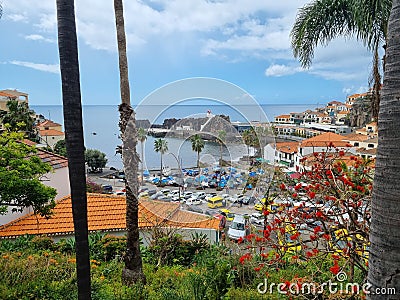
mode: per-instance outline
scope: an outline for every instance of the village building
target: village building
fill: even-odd
[[[174,203],[161,201],[141,199],[139,202],[138,221],[140,236],[145,244],[148,243],[154,228],[171,228],[176,229],[176,232],[189,239],[195,233],[201,233],[206,235],[210,241],[214,243],[218,242],[218,231],[219,219],[202,214],[181,210],[179,203]],[[31,213],[0,227],[0,238],[16,238],[25,234],[36,235],[47,235],[52,237],[56,242],[62,238],[71,238],[74,234],[74,228],[72,214],[71,196],[69,195],[59,200],[53,210],[53,215],[48,219]],[[88,228],[89,232],[93,232],[110,233],[114,235],[124,235],[126,232],[126,198],[122,196],[101,194],[87,194],[88,220]]]

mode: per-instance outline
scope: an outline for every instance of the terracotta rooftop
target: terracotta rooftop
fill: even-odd
[[[367,148],[358,148],[356,151],[357,153],[362,154],[376,155],[377,153],[377,148],[365,149]]]
[[[25,140],[24,138],[23,143],[29,146],[34,146],[38,144],[30,140],[26,139]]]
[[[64,157],[51,152],[40,149],[37,149],[37,156],[44,162],[50,163],[53,169],[57,169],[61,168],[66,167],[68,166],[68,162],[67,158]]]
[[[57,130],[51,129],[47,129],[49,130],[39,130],[39,132],[42,137],[45,136],[64,136],[64,132]]]
[[[290,115],[284,115],[286,114],[282,115],[276,116],[274,117],[275,119],[280,118],[290,118]]]
[[[281,143],[276,143],[276,150],[280,151],[281,152],[290,154],[297,153],[299,143],[297,142],[279,142]]]
[[[181,228],[200,228],[217,229],[219,224],[219,220],[208,216],[187,211],[180,211],[180,203],[173,203],[151,200],[141,200],[139,203],[139,228],[145,228],[152,227],[156,225],[167,226],[171,226]],[[0,238],[9,238],[27,234],[65,235],[74,233],[72,214],[71,197],[67,196],[58,201],[51,218],[47,219],[32,214],[24,216],[7,224],[0,227]],[[126,231],[126,198],[122,196],[99,194],[87,194],[88,206],[88,227],[89,231]]]
[[[334,147],[346,147],[348,146],[344,136],[335,133],[329,132],[327,132],[302,141],[300,144],[300,147],[328,147],[330,143],[332,143]]]
[[[17,97],[4,91],[0,91],[0,96],[5,97],[11,98],[15,98]]]
[[[62,125],[60,124],[59,124],[50,120],[46,120],[42,122],[38,124],[37,123],[37,127],[57,127]]]
[[[369,137],[366,135],[354,133],[350,133],[352,134],[348,134],[344,136],[345,140],[348,141],[355,141],[362,142],[368,139]]]

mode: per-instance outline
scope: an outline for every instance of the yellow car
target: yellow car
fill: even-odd
[[[258,211],[262,211],[264,206],[262,203],[258,203],[254,205],[254,209]]]
[[[291,224],[287,224],[285,227],[285,232],[283,235],[278,229],[277,234],[278,242],[281,247],[283,252],[286,254],[294,255],[298,255],[300,254],[302,250],[301,241],[301,236],[299,231]]]
[[[343,254],[343,249],[348,248],[348,243],[353,243],[353,237],[349,235],[347,229],[343,228],[344,229],[338,229],[334,230],[331,234],[331,239],[329,242],[329,247],[335,250],[335,252],[339,254]],[[356,241],[359,246],[355,251],[362,260],[366,263],[368,262],[369,254],[369,242],[367,243],[364,237],[359,234],[355,234]]]
[[[235,216],[236,215],[229,210],[227,209],[220,209],[220,212],[224,212],[226,215],[227,222],[228,221],[233,221],[233,220]]]

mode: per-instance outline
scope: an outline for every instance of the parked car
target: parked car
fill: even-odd
[[[231,239],[235,240],[239,240],[240,238],[244,238],[249,232],[248,219],[241,215],[235,215],[235,216],[228,229],[228,237]]]
[[[256,202],[257,198],[256,200],[256,197],[252,196],[247,196],[243,198],[242,203],[246,205],[252,204]]]
[[[264,218],[263,214],[256,212],[257,213],[253,213],[250,218],[250,222],[253,224],[261,226],[264,225]]]

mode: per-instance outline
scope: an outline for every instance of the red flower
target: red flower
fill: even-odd
[[[339,156],[344,156],[345,154],[346,153],[342,150],[339,151]]]
[[[322,236],[326,241],[327,239],[327,241],[331,239],[331,236],[328,234],[323,234]]]
[[[290,236],[291,241],[292,240],[296,240],[300,235],[300,232],[296,232],[296,233]]]
[[[269,215],[269,211],[265,210],[263,210],[263,215],[265,216]]]
[[[286,186],[283,182],[280,186],[281,191],[282,190],[286,190]]]
[[[316,198],[315,197],[315,192],[310,191],[308,194],[310,199]]]
[[[237,242],[239,243],[237,244],[241,244],[243,241],[243,237],[240,237]]]
[[[321,211],[317,211],[316,213],[316,217],[321,218],[323,217],[323,213]]]
[[[314,233],[316,234],[321,231],[321,227],[320,226],[316,226],[314,229]]]
[[[334,266],[330,267],[330,271],[335,275],[337,275],[339,273],[340,269],[340,268],[337,263],[337,261],[335,261],[334,264]]]

